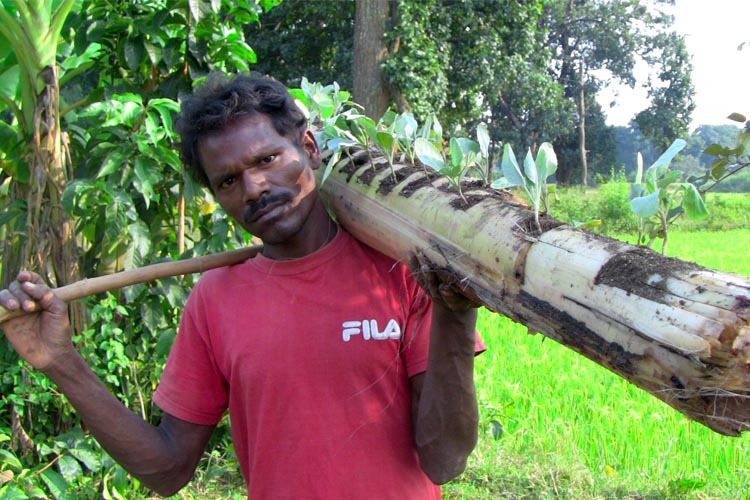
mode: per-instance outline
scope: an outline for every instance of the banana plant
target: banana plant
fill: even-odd
[[[65,0],[61,2],[53,2],[42,0],[32,0],[26,1],[16,0],[12,2],[4,1],[0,10],[0,47],[4,48],[3,52],[4,58],[0,67],[0,73],[5,84],[1,89],[0,99],[14,114],[25,136],[33,134],[35,107],[38,97],[49,81],[47,75],[42,74],[43,69],[55,66],[58,45],[63,25],[76,0]],[[16,75],[18,84],[14,90],[7,83],[11,75]],[[8,43],[12,48],[13,58],[8,50]]]
[[[378,123],[376,128],[368,128],[369,138],[372,143],[382,151],[395,178],[394,167],[394,163],[396,160],[396,154],[400,152],[413,163],[415,158],[415,151],[414,144],[417,134],[418,125],[412,113],[406,112],[400,114],[390,111],[385,113]]]
[[[12,198],[21,203],[20,211],[24,214],[13,218],[4,236],[2,262],[2,278],[5,283],[20,267],[47,268],[46,263],[40,261],[42,255],[49,255],[52,264],[50,279],[54,282],[70,282],[76,279],[75,242],[71,224],[65,214],[49,207],[59,207],[62,193],[68,180],[60,123],[59,69],[56,60],[64,24],[76,0],[51,1],[47,0],[4,0],[0,5],[0,111],[6,109],[12,114],[13,122],[2,127],[2,133],[5,150],[1,152]],[[56,234],[55,238],[45,238],[44,234]],[[40,244],[48,242],[46,249]]]

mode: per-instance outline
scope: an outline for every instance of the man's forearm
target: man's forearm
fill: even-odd
[[[415,425],[415,439],[422,467],[434,482],[441,484],[460,474],[465,468],[466,460],[476,444],[479,418],[474,376],[476,308],[462,313],[455,313],[436,305],[433,317],[428,368],[425,374]]]
[[[186,463],[171,445],[169,436],[161,429],[154,427],[122,404],[102,383],[77,352],[72,352],[69,356],[47,368],[45,372],[76,409],[89,430],[109,454],[127,470],[157,492],[169,495],[179,490],[192,476],[196,464]]]

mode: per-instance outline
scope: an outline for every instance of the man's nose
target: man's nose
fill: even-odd
[[[243,172],[241,181],[243,185],[245,200],[248,203],[261,198],[268,190],[268,184],[263,172],[255,171],[248,169]]]

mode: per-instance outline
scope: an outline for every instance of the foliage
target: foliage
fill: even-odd
[[[248,43],[263,55],[252,68],[260,73],[271,75],[291,87],[301,87],[303,78],[311,81],[324,82],[336,81],[345,89],[353,89],[353,77],[352,73],[355,1],[351,0],[312,2],[305,0],[286,0],[266,14],[257,22],[245,24],[244,30]]]
[[[449,179],[463,201],[467,202],[462,191],[462,184],[465,178],[472,177],[487,186],[498,190],[522,185],[535,209],[536,220],[539,227],[539,214],[542,209],[547,210],[549,206],[547,199],[550,188],[547,184],[547,178],[555,173],[557,160],[551,145],[547,143],[541,145],[535,161],[529,149],[522,171],[518,165],[510,145],[506,144],[501,164],[491,166],[490,153],[491,142],[487,126],[481,122],[476,131],[476,141],[465,137],[451,137],[446,141],[441,124],[436,117],[430,115],[421,128],[411,112],[397,113],[388,111],[378,123],[358,112],[355,104],[349,101],[349,93],[341,90],[337,84],[325,86],[310,83],[304,78],[302,89],[292,90],[292,94],[305,109],[310,120],[323,130],[317,135],[321,147],[330,149],[332,153],[323,175],[323,183],[329,175],[331,169],[351,147],[360,147],[370,151],[374,148],[382,153],[393,173],[396,159],[414,164],[416,160]]]
[[[630,184],[619,176],[615,175],[609,180],[600,184],[595,188],[586,188],[582,186],[558,186],[550,200],[555,217],[562,221],[575,226],[584,226],[586,221],[599,220],[600,224],[588,226],[593,231],[608,235],[621,234],[637,234],[638,222],[636,215],[631,210],[629,197],[630,189]]]
[[[704,151],[713,144],[732,146],[736,141],[737,136],[741,129],[736,125],[729,124],[725,125],[700,125],[689,135],[683,136],[687,144],[678,157],[674,158],[672,165],[690,175],[701,176],[714,162],[715,156],[707,155]],[[652,146],[651,141],[642,134],[637,123],[633,122],[631,127],[613,127],[616,156],[616,161],[603,164],[616,165],[620,168],[624,168],[627,175],[632,180],[635,175],[637,154],[641,153],[645,163],[650,164],[658,158],[660,152]],[[715,186],[711,190],[736,191],[749,191],[738,186],[734,186],[735,175]]]
[[[654,72],[647,84],[667,118],[688,112],[689,64],[677,65],[683,55],[681,41],[673,35],[670,17],[658,11],[667,1],[620,0],[604,2],[474,0],[459,2],[444,0],[418,0],[393,3],[387,38],[388,51],[384,67],[396,114],[411,112],[420,123],[435,115],[449,135],[463,135],[485,122],[491,139],[489,157],[493,165],[503,143],[513,143],[519,150],[535,150],[543,142],[552,142],[559,159],[558,183],[576,182],[579,170],[579,135],[576,130],[582,66],[585,89],[587,148],[592,168],[604,174],[614,165],[611,131],[604,122],[604,112],[595,100],[596,92],[613,79],[633,86],[635,61],[643,58]],[[262,46],[270,56],[257,68],[295,85],[306,75],[313,81],[338,81],[344,89],[350,89],[356,64],[352,64],[355,1],[310,3],[299,0],[287,0],[260,23],[245,28],[253,46]],[[671,125],[660,136],[671,142],[681,128]],[[660,89],[680,85],[668,96]]]
[[[536,226],[541,231],[539,216],[541,210],[549,211],[548,195],[551,187],[547,183],[548,177],[554,174],[557,168],[557,158],[550,143],[543,143],[539,149],[535,160],[529,148],[523,162],[523,169],[519,166],[510,144],[505,144],[501,167],[504,177],[493,182],[492,186],[500,189],[515,186],[522,186],[534,210]]]
[[[59,95],[60,73],[54,64],[64,22],[74,3],[70,0],[59,2],[35,1],[5,2],[0,9],[0,109],[13,121],[13,127],[6,123],[2,133],[7,149],[0,154],[3,163],[0,172],[7,198],[0,200],[7,203],[13,201],[15,214],[6,219],[7,227],[3,228],[2,265],[2,281],[9,281],[17,267],[34,266],[51,281],[64,284],[75,278],[78,269],[71,257],[73,238],[67,218],[59,209],[59,200],[69,176],[65,164],[60,124]]]
[[[60,38],[39,36],[36,41],[51,49],[60,68],[62,126],[73,178],[58,203],[75,221],[77,252],[86,275],[108,273],[160,260],[223,250],[242,243],[244,236],[182,172],[174,147],[173,117],[179,96],[215,68],[230,71],[248,69],[256,56],[243,37],[243,27],[279,1],[275,0],[213,1],[173,1],[168,8],[158,1],[112,3],[104,0],[69,2],[70,14],[58,18]],[[0,429],[9,441],[0,460],[0,469],[13,471],[13,480],[3,482],[3,492],[21,499],[33,495],[58,498],[123,498],[138,490],[137,482],[129,485],[127,495],[116,485],[127,477],[100,450],[89,435],[78,435],[71,445],[60,434],[79,428],[78,418],[42,374],[26,368],[2,336],[0,343]],[[115,294],[89,299],[87,325],[76,332],[75,342],[96,373],[127,406],[154,422],[160,417],[150,401],[177,328],[178,318],[194,279],[193,275],[133,287]],[[14,196],[14,187],[28,181],[19,141],[22,125],[14,70],[25,56],[11,52],[4,38],[0,37],[0,93],[7,97],[0,100],[0,232],[23,235],[25,201]],[[14,14],[14,6],[32,5],[48,9],[63,2],[19,2],[3,2],[0,15]],[[100,466],[84,461],[80,448],[100,457]],[[224,423],[216,434],[220,437],[229,433]]]
[[[709,168],[687,176],[680,170],[670,169],[670,164],[675,155],[687,145],[686,141],[679,139],[643,173],[643,160],[639,153],[636,176],[631,192],[631,205],[633,210],[639,217],[638,243],[650,246],[659,237],[663,239],[662,253],[666,252],[669,226],[684,213],[688,218],[702,220],[710,216],[702,195],[727,179],[741,172],[747,172],[750,161],[748,154],[750,147],[750,132],[746,118],[738,113],[733,113],[729,118],[746,126],[738,131],[733,146],[712,144],[704,150],[705,154],[716,158]]]
[[[743,125],[743,129],[738,130],[733,145],[728,146],[717,143],[713,143],[704,150],[704,154],[716,158],[704,175],[694,181],[701,185],[705,185],[706,190],[713,188],[716,184],[723,183],[729,178],[742,171],[747,172],[750,165],[750,120],[740,113],[732,113],[728,118]]]
[[[668,147],[673,139],[686,134],[695,105],[693,101],[694,89],[691,76],[692,66],[685,44],[684,38],[673,33],[659,33],[650,42],[648,61],[659,61],[661,65],[657,75],[660,81],[670,83],[664,86],[652,86],[649,90],[650,106],[636,115],[635,120],[643,134],[650,139],[657,150],[662,150]]]
[[[725,125],[700,125],[686,138],[687,146],[675,160],[675,165],[680,168],[691,173],[697,172],[701,172],[710,167],[715,158],[704,153],[705,149],[712,144],[721,144],[728,145],[734,143],[738,133],[740,131],[738,126],[731,124]],[[697,165],[696,168],[690,169],[689,164],[691,163],[690,156]],[[683,167],[683,161],[689,165]]]
[[[4,486],[0,484],[0,498],[9,499],[47,498],[50,493],[53,498],[60,500],[70,500],[82,498],[124,498],[132,492],[137,492],[139,487],[129,484],[127,473],[108,456],[95,441],[88,439],[79,428],[58,436],[39,446],[39,454],[44,462],[32,468],[25,467],[22,459],[9,450],[4,449],[0,450],[0,468],[10,479]],[[8,435],[0,429],[0,441],[11,439]]]
[[[442,129],[436,117],[431,117],[424,126],[420,135],[414,142],[414,147],[417,157],[422,163],[448,178],[457,189],[464,202],[467,202],[462,191],[462,183],[465,177],[472,171],[479,174],[479,178],[487,185],[491,183],[497,171],[490,167],[489,153],[490,141],[486,124],[480,123],[476,130],[477,141],[466,138],[450,138],[448,151],[443,149]]]
[[[72,0],[54,3],[39,1],[4,3],[0,13],[0,55],[3,59],[0,69],[3,79],[0,100],[15,116],[19,129],[19,137],[30,137],[34,130],[35,103],[44,86],[44,79],[39,76],[45,67],[55,64],[58,44],[63,24],[74,3]],[[14,86],[12,79],[17,79]]]
[[[387,34],[387,40],[391,48],[391,53],[384,65],[384,70],[392,87],[398,90],[411,111],[421,119],[438,114],[448,103],[449,72],[453,52],[448,41],[449,35],[449,13],[440,8],[442,3],[438,0],[428,0],[413,2],[399,2],[396,7],[398,20]]]
[[[684,214],[693,219],[704,219],[709,216],[704,200],[693,182],[683,182],[683,172],[670,169],[670,163],[677,153],[685,147],[686,142],[680,139],[675,141],[644,173],[642,159],[639,158],[638,169],[631,191],[631,207],[639,218],[638,244],[647,244],[650,248],[656,238],[662,238],[662,254],[666,253],[669,227],[676,218]]]

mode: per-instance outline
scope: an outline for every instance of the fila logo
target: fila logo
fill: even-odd
[[[380,331],[377,320],[373,319],[369,320],[366,319],[361,321],[347,321],[342,324],[343,330],[342,334],[344,342],[349,342],[353,335],[362,335],[364,340],[368,340],[372,339],[379,340],[385,340],[390,339],[397,340],[401,338],[401,328],[395,319],[390,319],[384,329]]]

